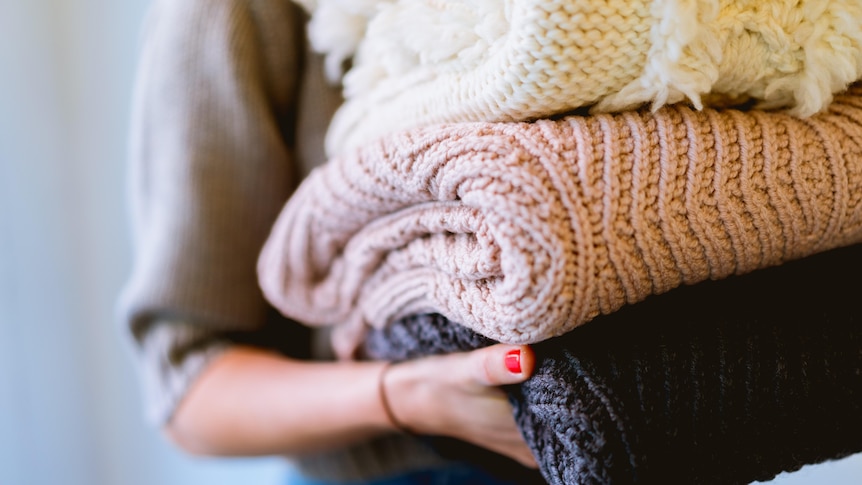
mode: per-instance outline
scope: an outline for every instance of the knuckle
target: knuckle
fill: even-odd
[[[495,374],[492,362],[492,354],[488,352],[483,352],[480,356],[480,365],[478,366],[480,370],[480,382],[485,385],[493,385],[496,380],[495,378]]]

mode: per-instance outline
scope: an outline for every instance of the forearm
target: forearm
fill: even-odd
[[[165,431],[178,446],[191,453],[205,455],[240,456],[314,453],[364,439],[393,429],[379,400],[378,381],[383,364],[377,362],[307,362],[289,359],[265,351],[244,347],[236,347],[226,351],[208,367],[190,389]]]
[[[380,362],[307,362],[287,359],[262,351],[244,347],[230,348],[211,363],[189,390],[165,431],[182,449],[195,454],[229,456],[270,455],[299,455],[334,449],[395,429],[395,425],[384,409],[382,389],[401,427],[424,434],[456,437],[509,457],[529,467],[535,467],[535,461],[515,425],[511,407],[497,386],[523,382],[533,372],[534,358],[529,347],[496,345],[467,353],[457,353],[401,363],[384,377],[384,364]],[[516,367],[506,363],[514,352],[518,356]]]

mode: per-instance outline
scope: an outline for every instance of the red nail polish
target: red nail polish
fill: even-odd
[[[508,352],[505,357],[505,364],[508,370],[512,373],[517,374],[521,374],[521,353],[520,349],[515,349]]]

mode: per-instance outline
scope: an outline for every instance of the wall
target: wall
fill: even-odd
[[[143,421],[131,362],[114,317],[114,299],[130,267],[124,194],[126,136],[129,102],[139,28],[147,3],[140,0],[0,0],[0,255],[0,485],[136,485],[276,483],[280,466],[271,460],[216,461],[191,459],[177,453]]]

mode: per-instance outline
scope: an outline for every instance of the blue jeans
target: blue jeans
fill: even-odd
[[[491,476],[481,470],[465,465],[454,465],[443,468],[415,471],[391,477],[364,482],[350,482],[342,485],[516,485],[511,482],[506,482]],[[332,482],[320,481],[306,478],[291,468],[283,485],[333,485]]]

